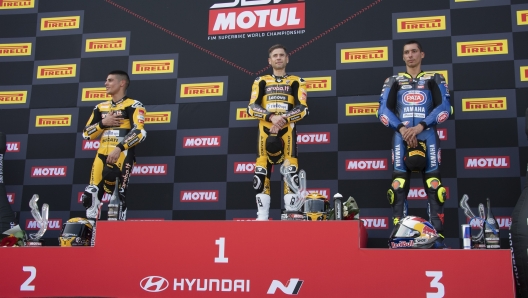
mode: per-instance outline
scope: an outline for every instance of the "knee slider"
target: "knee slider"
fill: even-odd
[[[387,193],[387,197],[388,199],[390,204],[393,205],[395,200],[395,191],[397,191],[404,188],[406,181],[405,179],[401,178],[395,178],[392,183],[390,188]]]
[[[426,180],[426,183],[430,192],[436,195],[436,197],[440,203],[444,203],[447,195],[447,191],[446,190],[441,183],[441,182],[438,178],[434,177],[433,177]]]
[[[255,167],[255,172],[253,180],[253,187],[257,192],[258,193],[262,193],[264,189],[266,178],[267,172],[266,168],[259,166]]]

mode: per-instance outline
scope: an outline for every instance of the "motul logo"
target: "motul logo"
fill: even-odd
[[[244,174],[253,173],[255,169],[255,163],[253,162],[235,162],[234,165],[234,173],[237,174]]]
[[[370,229],[381,229],[385,230],[389,228],[388,221],[388,217],[365,217],[363,216],[359,219],[361,219],[365,228]]]
[[[437,134],[439,138],[441,141],[445,141],[448,140],[448,136],[447,129],[445,128],[438,128],[437,130]]]
[[[305,81],[306,87],[309,92],[324,91],[330,91],[331,89],[331,79],[333,79],[329,76],[327,77],[317,77],[305,78]]]
[[[364,171],[387,170],[387,163],[388,163],[387,159],[349,159],[345,161],[346,165],[346,171]]]
[[[489,55],[504,54],[508,54],[508,39],[503,39],[501,40],[489,40],[485,41],[463,42],[457,42],[457,56],[474,56]]]
[[[528,25],[528,10],[520,10],[516,12],[517,18],[517,25]]]
[[[224,82],[213,82],[211,83],[189,84],[182,84],[181,87],[180,97],[184,98],[185,97],[194,97],[217,96],[223,96],[223,88]]]
[[[9,56],[27,56],[31,55],[31,51],[32,45],[31,43],[13,43],[11,44],[0,44],[0,57]]]
[[[40,30],[43,31],[53,30],[57,30],[76,29],[80,27],[80,16],[66,16],[62,17],[42,18],[41,21],[41,25]]]
[[[147,112],[145,116],[145,122],[146,124],[165,123],[170,123],[171,121],[171,111],[164,111],[162,112]]]
[[[167,175],[167,168],[168,168],[167,164],[145,164],[141,165],[135,165],[133,169],[131,174],[135,176],[163,176]]]
[[[82,149],[84,151],[89,151],[98,150],[100,146],[100,141],[98,140],[83,140]]]
[[[118,37],[116,38],[110,38],[88,39],[86,41],[86,47],[84,51],[89,52],[116,51],[125,50],[126,46],[126,37]]]
[[[325,198],[329,198],[331,191],[330,193],[330,188],[324,188],[320,189],[308,188],[307,191],[309,193],[316,192],[314,193],[319,193],[321,195],[327,197]]]
[[[237,108],[236,113],[236,120],[256,120],[256,118],[254,118],[248,115],[247,113],[247,109],[245,108]]]
[[[8,142],[6,143],[7,147],[6,148],[6,152],[17,153],[15,152],[20,152],[20,142]]]
[[[425,102],[426,96],[424,92],[415,90],[411,90],[413,91],[408,91],[403,94],[402,99],[404,103],[408,104],[412,104],[416,105],[421,104]]]
[[[233,4],[238,4],[239,0],[235,0],[235,2],[227,3],[229,6],[215,4],[209,12],[209,17],[208,34],[213,35],[239,33],[245,33],[282,30],[300,29],[305,28],[305,3],[296,3],[273,5],[269,5],[254,7],[229,8],[223,9],[215,9],[213,8],[229,7]],[[266,4],[271,1],[256,1],[254,5],[261,4]]]
[[[528,66],[521,66],[520,69],[520,80],[523,81],[528,81]]]
[[[0,90],[0,104],[21,104],[26,103],[27,95],[27,91],[5,91],[1,92]]]
[[[218,190],[187,190],[185,191],[181,191],[180,194],[180,202],[218,202],[219,192]]]
[[[499,229],[504,230],[505,230],[509,229],[512,223],[512,218],[509,216],[496,216],[495,219],[496,219],[499,226]],[[475,219],[471,221],[470,220],[466,218],[466,222],[470,225],[472,229],[477,229],[483,226],[483,221],[480,219]]]
[[[378,103],[371,102],[373,103],[358,103],[346,104],[346,116],[358,116],[375,115],[379,107]]]
[[[205,136],[201,137],[184,137],[183,142],[183,147],[186,148],[196,148],[215,147],[219,147],[221,143],[221,136]]]
[[[33,8],[35,3],[34,4],[34,0],[28,0],[30,1],[24,0],[0,0],[0,9],[14,9],[29,8]]]
[[[48,230],[61,230],[62,226],[62,219],[49,219],[48,222]],[[41,228],[40,224],[36,221],[31,219],[27,219],[26,222],[26,229],[29,230],[38,230]]]
[[[464,157],[464,169],[476,169],[497,168],[510,168],[510,156],[492,156],[490,157]]]
[[[416,32],[425,31],[446,30],[446,25],[445,16],[430,16],[432,17],[410,18],[397,19],[397,32],[399,33]]]
[[[174,59],[169,60],[162,60],[140,61],[133,61],[132,66],[132,74],[145,74],[168,73],[174,73]]]
[[[427,199],[427,194],[424,188],[416,187],[411,187],[408,194],[408,199],[413,199],[422,200]],[[450,198],[449,191],[449,187],[445,187],[446,191],[446,198],[448,199]]]
[[[15,193],[7,193],[7,197],[8,201],[10,204],[14,204],[15,200]]]
[[[31,177],[36,178],[58,177],[66,177],[67,171],[67,166],[54,166],[44,167],[36,166],[31,168]]]
[[[462,99],[462,111],[482,111],[503,110],[507,110],[507,102],[506,97],[495,97],[491,98],[473,98],[465,99],[467,98]]]
[[[370,48],[366,48],[344,49],[341,50],[341,63],[346,63],[367,62],[384,61],[388,61],[388,47],[374,47]]]
[[[63,78],[71,77],[75,77],[76,73],[77,65],[75,64],[66,64],[64,65],[56,65],[38,66],[37,71],[37,79]]]
[[[45,115],[41,116],[36,116],[36,127],[45,127],[64,126],[70,126],[71,124],[71,115]]]
[[[106,93],[106,88],[102,87],[98,88],[83,88],[82,91],[81,101],[101,101],[108,100],[112,99],[112,96]]]
[[[322,132],[318,133],[298,133],[297,138],[297,143],[300,144],[326,144],[330,143],[330,132]]]

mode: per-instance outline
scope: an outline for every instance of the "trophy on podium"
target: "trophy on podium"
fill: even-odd
[[[491,211],[490,202],[489,198],[487,199],[488,209],[488,214],[486,217],[485,206],[481,203],[478,205],[479,217],[475,216],[471,210],[467,202],[470,198],[465,194],[460,201],[460,205],[469,221],[469,225],[473,220],[479,220],[482,222],[482,226],[479,226],[480,232],[475,236],[471,236],[472,249],[500,248],[499,237],[499,227],[496,220]]]
[[[290,164],[289,160],[285,160],[280,168],[280,172],[282,175],[284,181],[289,188],[294,194],[293,199],[295,200],[291,206],[297,211],[290,211],[286,210],[281,216],[281,220],[304,220],[304,218],[301,209],[303,206],[307,192],[306,189],[307,182],[306,175],[305,171],[301,169],[298,173],[298,184],[293,180],[297,177],[290,177],[289,173],[292,173],[289,170]]]
[[[31,209],[31,213],[33,217],[37,223],[40,229],[37,233],[31,234],[29,236],[30,239],[26,241],[26,246],[43,246],[43,240],[40,240],[46,231],[48,227],[49,209],[49,204],[44,203],[42,207],[42,213],[40,213],[37,203],[39,199],[39,195],[35,194],[30,201],[29,205]]]

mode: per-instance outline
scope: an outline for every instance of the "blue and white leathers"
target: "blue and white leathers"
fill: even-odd
[[[393,176],[392,183],[387,195],[393,210],[393,219],[395,224],[404,216],[407,197],[410,187],[410,171],[405,164],[404,160],[407,150],[407,145],[399,132],[400,128],[404,126],[409,128],[421,124],[425,129],[416,136],[417,140],[425,144],[427,162],[425,168],[421,171],[425,190],[428,196],[428,208],[429,220],[440,234],[443,230],[443,208],[446,192],[440,181],[439,165],[440,161],[440,152],[439,141],[436,130],[436,125],[447,120],[451,114],[450,96],[445,79],[441,74],[421,72],[414,78],[407,73],[400,75],[395,75],[386,79],[383,86],[379,103],[378,118],[385,126],[389,127],[395,131],[392,144],[393,168]]]

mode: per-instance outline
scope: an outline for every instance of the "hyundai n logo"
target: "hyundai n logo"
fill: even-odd
[[[297,295],[303,283],[303,281],[298,278],[290,278],[286,287],[283,283],[278,280],[273,280],[268,290],[267,294],[275,294],[275,291],[278,289],[284,293],[290,295]]]
[[[164,278],[159,276],[150,276],[146,277],[140,281],[140,285],[143,290],[150,292],[160,292],[165,290],[169,286],[169,282]]]

